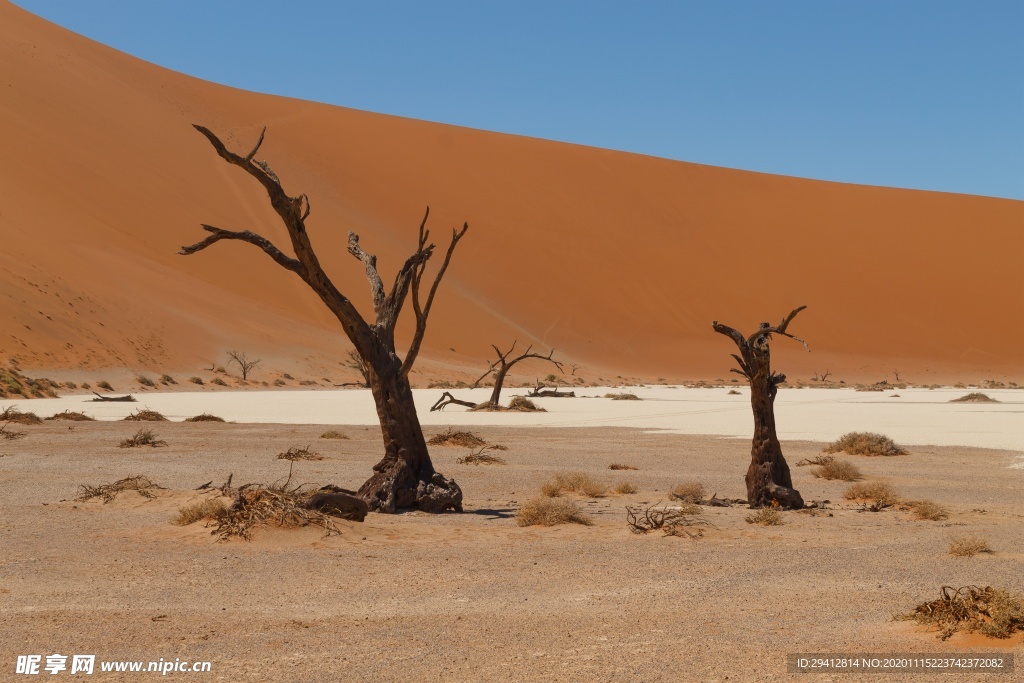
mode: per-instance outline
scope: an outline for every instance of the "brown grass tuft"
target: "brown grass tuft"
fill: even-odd
[[[346,440],[350,438],[343,433],[339,431],[335,430],[329,430],[321,434],[319,438],[324,439],[331,439]]]
[[[565,523],[574,523],[589,526],[593,525],[593,521],[571,500],[553,500],[549,498],[535,498],[524,503],[516,513],[516,521],[519,526],[530,526],[534,525],[549,526]]]
[[[959,630],[968,633],[977,632],[984,636],[996,638],[1007,638],[1019,631],[1024,631],[1024,600],[1008,591],[991,587],[965,586],[958,588],[943,586],[938,599],[918,605],[913,612],[896,616],[901,620],[911,620],[923,625],[937,629],[941,640],[946,640]]]
[[[124,418],[125,421],[168,421],[168,419],[160,413],[156,411],[146,408],[137,410],[135,413],[129,415]]]
[[[597,482],[588,474],[581,472],[564,472],[556,474],[554,480],[542,486],[542,493],[549,497],[557,497],[563,492],[575,492],[591,498],[602,497],[607,493],[607,487]]]
[[[0,412],[0,422],[20,424],[23,425],[32,425],[41,424],[43,421],[39,416],[32,412],[22,412],[16,406],[12,405]]]
[[[987,539],[981,536],[958,536],[951,539],[948,546],[948,554],[959,557],[972,557],[981,553],[992,553],[993,551]]]
[[[607,393],[603,397],[613,400],[625,400],[638,401],[642,399],[636,395],[631,393]]]
[[[847,461],[833,460],[817,467],[811,473],[816,477],[828,480],[835,480],[851,482],[859,480],[863,478],[862,472],[853,464]]]
[[[705,495],[705,488],[700,482],[685,482],[677,485],[670,491],[670,497],[682,501],[692,503],[697,503],[703,499]]]
[[[97,387],[108,391],[114,391],[112,385],[108,382],[104,380],[100,380],[102,381],[97,382]]]
[[[140,495],[149,498],[154,497],[153,489],[163,489],[146,476],[138,475],[125,478],[112,483],[106,483],[96,486],[80,485],[80,493],[76,500],[85,501],[98,497],[102,498],[103,502],[107,503],[115,499],[119,492],[131,490],[138,491]]]
[[[524,412],[546,412],[546,410],[525,397],[519,396],[515,396],[510,401],[508,410]]]
[[[172,520],[173,524],[184,526],[189,525],[202,520],[214,520],[219,516],[227,512],[227,506],[222,498],[208,498],[180,508]]]
[[[628,481],[624,481],[617,484],[613,489],[615,493],[624,495],[628,494],[632,494],[637,493],[638,489],[634,483]]]
[[[994,399],[983,393],[977,392],[972,392],[961,397],[948,401],[952,403],[1001,403],[996,399]]]
[[[480,447],[486,445],[486,441],[475,433],[467,431],[456,431],[449,427],[447,430],[430,438],[428,444],[432,445],[466,447]]]
[[[79,421],[95,421],[95,418],[88,416],[82,412],[74,412],[66,409],[65,411],[58,413],[44,419],[52,421],[56,420]]]
[[[194,384],[199,385],[204,385],[204,382],[202,378],[197,376],[191,376],[188,381]]]
[[[914,501],[909,504],[911,510],[917,519],[924,520],[938,521],[948,518],[949,512],[947,508],[931,500],[921,500],[919,501]]]
[[[854,484],[847,489],[844,493],[844,498],[851,500],[868,500],[873,501],[878,505],[882,507],[887,507],[895,504],[900,501],[900,496],[896,489],[886,482],[880,481],[862,482]]]
[[[291,447],[286,451],[278,454],[276,458],[292,461],[298,461],[302,460],[311,461],[321,461],[325,458],[320,454],[310,450],[308,445],[304,447]]]
[[[879,434],[867,432],[849,432],[825,447],[824,451],[828,453],[845,452],[852,455],[885,456],[906,455],[908,451],[895,443],[888,437]]]
[[[638,470],[638,468],[630,465],[617,463],[614,463],[608,466],[610,470]]]
[[[156,447],[167,446],[166,441],[158,439],[152,430],[141,429],[133,436],[122,440],[118,447],[123,448],[147,446]]]
[[[784,523],[780,514],[777,510],[770,508],[762,508],[755,512],[745,517],[745,521],[750,524],[755,524],[765,526],[770,526],[781,525]]]
[[[187,418],[183,421],[188,422],[225,422],[224,418],[208,413],[203,413],[193,417]]]
[[[212,385],[213,384],[220,386],[228,386],[226,382],[221,378],[220,377],[216,377],[209,381]]]

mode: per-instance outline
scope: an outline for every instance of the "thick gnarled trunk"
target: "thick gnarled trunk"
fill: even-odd
[[[745,479],[749,506],[753,508],[777,506],[789,509],[801,509],[805,504],[800,494],[793,486],[790,470],[783,455],[776,431],[774,404],[779,384],[785,382],[785,375],[771,371],[770,354],[770,340],[773,333],[803,341],[786,332],[788,324],[804,307],[793,310],[777,327],[763,322],[756,333],[746,337],[733,328],[713,322],[713,330],[734,340],[741,354],[732,356],[740,366],[732,371],[747,377],[751,391],[751,404],[754,420],[754,431],[751,450],[751,460]]]
[[[365,501],[372,511],[391,513],[405,509],[417,509],[427,512],[462,511],[462,492],[457,484],[434,470],[414,405],[411,387],[406,377],[400,372],[401,364],[396,362],[380,369],[368,372],[371,391],[375,401],[385,448],[384,458],[373,467],[374,473],[360,488],[357,495]]]

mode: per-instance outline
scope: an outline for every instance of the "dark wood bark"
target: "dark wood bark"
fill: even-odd
[[[547,361],[553,364],[562,372],[563,364],[553,359],[554,348],[547,356],[531,352],[532,345],[528,347],[524,353],[515,358],[511,357],[517,343],[515,339],[509,351],[503,352],[495,345],[491,345],[498,356],[497,360],[493,361],[483,375],[474,382],[472,386],[476,387],[484,378],[493,373],[494,377],[494,385],[491,396],[487,403],[494,408],[500,407],[500,396],[507,373],[516,364],[528,358],[534,358]]]
[[[774,404],[779,384],[785,382],[785,375],[773,372],[770,366],[770,343],[772,333],[800,340],[806,348],[807,344],[786,331],[790,322],[805,306],[793,310],[777,327],[762,322],[757,332],[747,337],[733,328],[713,322],[713,330],[731,338],[737,345],[741,355],[733,355],[740,368],[731,370],[746,377],[751,389],[751,404],[754,420],[754,432],[751,451],[751,462],[745,478],[749,504],[752,509],[776,505],[790,510],[804,507],[803,499],[793,486],[790,472],[777,437],[774,410]]]
[[[225,239],[244,241],[260,248],[280,266],[297,274],[336,316],[364,366],[380,420],[385,456],[374,468],[374,474],[357,491],[371,511],[390,512],[412,508],[433,512],[462,509],[462,493],[457,484],[434,471],[413,402],[408,375],[420,349],[433,299],[459,240],[466,234],[468,224],[454,231],[443,261],[424,300],[419,297],[425,269],[435,250],[426,228],[429,206],[420,225],[417,249],[400,268],[390,291],[386,291],[376,267],[376,257],[364,251],[355,232],[349,232],[348,252],[363,264],[370,286],[375,316],[373,323],[365,321],[350,300],[337,289],[320,266],[306,231],[305,220],[311,212],[308,196],[290,197],[283,189],[279,179],[266,162],[253,160],[263,141],[265,128],[254,148],[244,157],[227,150],[222,141],[206,128],[196,125],[223,160],[244,170],[265,188],[272,206],[287,229],[295,257],[289,257],[267,239],[251,231],[231,231],[203,224],[210,235],[198,243],[181,248],[180,254],[191,255]],[[404,360],[396,354],[395,329],[402,307],[410,292],[416,323],[413,338]]]

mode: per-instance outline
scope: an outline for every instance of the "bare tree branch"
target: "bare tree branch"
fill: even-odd
[[[298,260],[288,257],[267,239],[250,231],[237,232],[225,230],[208,225],[202,224],[203,229],[211,233],[210,236],[199,242],[189,246],[182,247],[178,253],[182,255],[191,255],[223,239],[230,239],[244,241],[259,247],[280,265],[289,270],[298,274],[305,279],[306,275],[304,266]]]
[[[384,287],[376,267],[376,256],[365,252],[359,244],[359,236],[351,230],[348,234],[348,252],[363,263],[370,286],[374,310],[378,317],[378,321],[381,314],[385,298]]]

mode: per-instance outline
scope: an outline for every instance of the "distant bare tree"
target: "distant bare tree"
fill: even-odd
[[[516,357],[511,357],[517,343],[515,339],[509,351],[503,352],[495,345],[491,345],[498,357],[495,361],[489,363],[488,368],[481,376],[472,383],[471,388],[477,388],[482,380],[493,374],[494,378],[494,384],[490,398],[485,402],[478,404],[457,399],[448,392],[444,393],[431,409],[432,411],[443,410],[447,405],[454,404],[480,409],[498,408],[500,404],[500,396],[506,376],[511,367],[524,360],[534,358],[547,361],[553,364],[562,372],[562,363],[553,359],[554,348],[546,356],[538,353],[531,352],[532,344],[522,354]]]
[[[763,322],[757,331],[747,337],[733,328],[713,322],[713,330],[731,338],[739,349],[740,355],[732,354],[740,368],[731,370],[747,378],[751,389],[751,402],[754,419],[754,433],[751,452],[751,462],[745,478],[749,505],[753,508],[767,507],[776,504],[784,508],[799,509],[804,506],[803,498],[793,486],[790,471],[781,450],[776,431],[774,406],[779,384],[785,382],[785,375],[773,372],[770,366],[770,341],[773,334],[789,337],[801,342],[809,350],[806,342],[788,333],[788,325],[806,305],[795,309],[775,327]]]
[[[348,252],[363,264],[370,287],[375,319],[369,323],[323,271],[304,224],[311,211],[307,195],[289,196],[265,161],[253,161],[265,135],[265,128],[253,149],[244,156],[228,151],[222,141],[206,128],[196,125],[224,161],[245,171],[264,187],[273,208],[285,225],[295,257],[288,256],[266,238],[251,231],[231,231],[204,224],[202,228],[211,234],[200,242],[180,249],[183,255],[194,254],[221,240],[240,240],[260,248],[281,267],[298,275],[336,316],[366,369],[382,432],[385,457],[373,467],[374,473],[357,492],[372,510],[384,512],[415,508],[428,512],[440,512],[450,509],[461,511],[463,493],[456,483],[434,470],[417,415],[408,376],[420,350],[433,300],[456,246],[468,229],[468,224],[454,231],[442,263],[423,299],[424,271],[435,250],[426,227],[429,207],[421,223],[416,250],[399,268],[390,292],[386,291],[377,269],[375,256],[364,251],[355,232],[348,233]],[[403,360],[396,351],[395,328],[405,300],[410,299],[415,319],[412,341]]]
[[[261,359],[249,360],[246,352],[241,352],[234,350],[226,352],[229,359],[228,364],[235,363],[239,366],[242,373],[242,377],[243,381],[247,379],[249,372],[261,362]]]
[[[358,373],[362,380],[362,388],[370,388],[370,381],[366,367],[362,359],[355,350],[349,350],[347,353],[349,360],[342,363],[343,366],[354,370]]]

